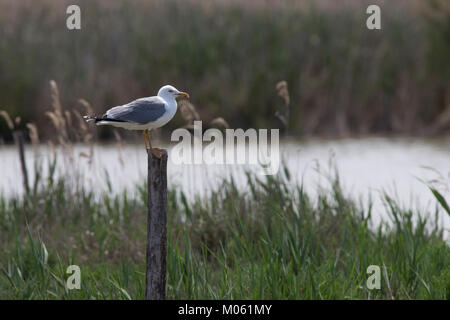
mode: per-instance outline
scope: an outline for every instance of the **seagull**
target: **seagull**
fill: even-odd
[[[88,122],[95,122],[96,125],[109,125],[130,130],[142,130],[144,140],[147,153],[150,150],[155,157],[161,158],[162,154],[162,150],[158,148],[152,148],[150,131],[163,126],[169,122],[174,116],[177,110],[176,97],[189,98],[189,94],[185,92],[181,92],[171,85],[166,85],[161,87],[156,96],[140,98],[126,104],[114,107],[108,110],[101,117],[88,115],[82,117]]]

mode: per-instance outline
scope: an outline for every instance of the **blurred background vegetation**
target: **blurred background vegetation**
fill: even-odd
[[[12,117],[21,116],[23,126],[30,121],[38,125],[42,137],[51,137],[52,128],[44,112],[51,108],[50,80],[54,79],[59,86],[62,104],[68,109],[84,110],[77,100],[83,98],[90,102],[95,112],[102,113],[106,108],[125,103],[138,97],[154,95],[161,86],[169,83],[191,94],[191,101],[205,121],[221,115],[233,127],[282,127],[274,113],[284,104],[274,88],[279,81],[287,81],[290,98],[290,133],[294,135],[340,136],[374,134],[427,135],[443,134],[450,129],[450,2],[446,0],[348,1],[247,1],[243,4],[239,1],[212,0],[167,1],[52,1],[0,0],[0,108],[10,113]],[[69,4],[78,4],[81,8],[82,31],[69,31],[66,27],[66,9]],[[381,30],[375,31],[366,29],[366,9],[369,4],[378,4],[381,8]],[[0,136],[7,141],[12,138],[6,122],[0,121]],[[172,129],[180,125],[182,119],[178,116],[167,127]],[[111,131],[103,131],[102,136],[112,135]]]

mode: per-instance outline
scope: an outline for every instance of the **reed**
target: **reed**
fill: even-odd
[[[284,107],[282,110],[278,110],[275,112],[275,116],[280,120],[284,127],[286,133],[288,132],[290,115],[290,99],[289,94],[288,85],[286,81],[279,81],[281,82],[277,83],[276,88],[278,95],[282,99],[284,103]]]
[[[107,106],[155,91],[161,83],[174,78],[180,87],[193,88],[194,103],[180,102],[180,117],[171,122],[171,129],[202,119],[211,126],[222,128],[251,126],[273,127],[277,117],[292,134],[331,134],[379,132],[410,133],[443,132],[448,124],[448,71],[445,63],[448,58],[448,42],[441,37],[447,34],[448,7],[444,1],[430,1],[416,8],[406,1],[387,2],[383,38],[358,27],[365,22],[353,13],[354,1],[338,7],[334,1],[319,1],[317,5],[299,3],[264,6],[257,0],[242,5],[236,2],[192,0],[180,5],[173,1],[158,2],[136,1],[131,2],[81,1],[88,12],[104,12],[100,24],[98,15],[84,15],[85,28],[96,27],[99,37],[94,40],[83,33],[68,37],[66,31],[54,27],[65,24],[57,13],[65,3],[44,1],[41,9],[33,2],[3,1],[0,13],[0,67],[0,100],[6,103],[0,114],[7,126],[0,129],[4,135],[26,123],[31,142],[38,149],[41,143],[47,143],[49,156],[47,163],[35,154],[35,172],[28,196],[0,197],[0,299],[144,299],[146,183],[137,185],[134,196],[128,189],[113,195],[110,189],[98,195],[83,186],[77,164],[82,158],[92,165],[97,134],[85,123],[80,115],[99,113]],[[246,171],[247,190],[239,189],[231,176],[203,197],[169,184],[168,203],[167,297],[174,299],[450,299],[450,248],[443,229],[436,221],[449,207],[443,190],[429,184],[440,205],[421,212],[399,206],[391,193],[382,196],[389,220],[375,226],[371,202],[363,206],[342,191],[338,173],[330,170],[327,188],[319,189],[315,198],[307,194],[301,181],[293,181],[288,168],[282,168],[277,176],[260,177]],[[72,291],[65,289],[66,266],[77,263],[82,269],[82,290]],[[382,290],[369,290],[365,285],[368,265],[379,265],[383,270]],[[109,131],[118,146],[119,161],[125,161],[122,152],[123,137],[116,131]],[[169,34],[163,23],[170,13],[177,19]],[[74,144],[81,143],[88,145],[89,151],[74,154]],[[58,79],[49,81],[51,107],[48,111],[47,82],[55,73]],[[412,29],[410,22],[421,20],[424,24]],[[157,43],[163,51],[153,50],[150,43]],[[30,29],[34,32],[34,41],[28,41]],[[117,61],[129,61],[118,70]],[[279,97],[284,105],[275,111]],[[187,171],[195,183],[194,170]],[[63,83],[64,91],[60,91],[57,83]],[[78,96],[89,97],[91,104]]]
[[[288,169],[278,176],[265,178],[247,173],[248,190],[240,192],[233,180],[226,180],[207,196],[188,200],[182,189],[169,186],[168,203],[167,298],[175,299],[449,299],[450,279],[450,247],[444,239],[443,228],[427,228],[431,218],[435,212],[414,212],[408,209],[403,210],[387,193],[383,196],[391,221],[377,226],[373,224],[370,205],[363,208],[342,192],[338,176],[332,174],[329,186],[312,198],[304,192],[301,182],[293,186]],[[139,186],[139,197],[129,197],[126,191],[113,196],[107,193],[99,197],[86,190],[73,191],[65,179],[37,176],[39,187],[26,202],[20,198],[6,199],[0,196],[0,299],[143,299],[145,276],[145,240],[146,185]],[[82,270],[81,290],[65,290],[67,265],[78,264]],[[369,290],[366,286],[366,270],[369,265],[379,265],[383,271],[381,290]]]
[[[231,176],[206,195],[188,195],[187,191],[169,184],[168,205],[167,298],[213,299],[448,299],[450,287],[450,248],[444,237],[444,231],[436,222],[443,211],[438,208],[425,212],[401,208],[389,193],[382,196],[390,220],[375,226],[372,219],[372,206],[359,204],[341,190],[339,177],[330,163],[329,187],[320,189],[315,199],[305,192],[301,181],[292,181],[292,174],[284,167],[277,176],[261,177],[247,171],[247,189],[239,189]],[[113,195],[109,190],[97,195],[85,188],[64,171],[58,174],[58,161],[66,161],[60,153],[71,152],[71,148],[60,148],[60,138],[50,144],[54,154],[43,171],[41,159],[36,157],[33,185],[28,196],[0,197],[0,299],[144,299],[145,241],[146,183],[136,186],[137,195],[130,197],[130,189]],[[365,285],[367,267],[374,264],[382,266],[385,275],[381,290],[369,290]],[[82,290],[69,292],[65,287],[67,265],[76,264],[82,267]],[[445,210],[446,203],[440,192],[435,194]],[[37,135],[37,128],[29,123],[30,135]],[[120,148],[121,136],[116,136]],[[80,125],[78,130],[88,130]],[[65,144],[74,143],[69,138]],[[70,134],[71,139],[80,135]],[[69,170],[78,170],[73,165]]]

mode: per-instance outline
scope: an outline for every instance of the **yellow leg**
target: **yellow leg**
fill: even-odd
[[[150,147],[150,149],[153,149],[151,142],[151,131],[149,130],[147,130],[147,137],[148,143]]]
[[[151,134],[149,129],[147,135],[149,146],[150,146],[150,150],[155,157],[160,158],[161,158],[162,154],[162,150],[158,148],[153,148],[151,144]]]
[[[143,130],[142,133],[144,139],[146,151],[148,152],[148,150],[152,147],[150,146],[151,147],[148,146],[147,137],[146,130]]]

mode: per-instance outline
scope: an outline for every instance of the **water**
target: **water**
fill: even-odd
[[[374,212],[376,220],[386,219],[386,215],[380,196],[384,190],[394,196],[404,208],[435,209],[436,201],[424,182],[438,178],[438,171],[443,175],[438,179],[450,187],[450,137],[431,140],[413,139],[364,138],[335,140],[312,139],[301,141],[287,141],[280,144],[280,152],[292,174],[298,181],[302,181],[308,193],[315,194],[318,186],[327,186],[326,173],[330,173],[331,164],[336,166],[343,184],[345,193],[367,205],[369,195],[374,201]],[[74,167],[71,171],[80,173],[76,178],[84,186],[100,193],[108,190],[108,179],[113,192],[120,192],[125,189],[133,196],[136,191],[136,184],[146,182],[146,156],[143,145],[125,144],[120,151],[116,145],[95,145],[91,165],[86,157],[79,157],[80,153],[89,153],[88,146],[78,145],[74,147],[74,162],[59,161],[60,167]],[[210,189],[216,187],[221,178],[231,175],[235,178],[240,188],[245,188],[244,169],[254,170],[257,168],[239,165],[177,165],[172,162],[170,156],[169,146],[168,183],[181,186],[188,196],[207,193]],[[22,180],[17,150],[12,146],[0,146],[2,165],[0,173],[0,192],[8,197],[23,193]],[[52,152],[48,147],[41,147],[36,152],[29,146],[26,151],[27,165],[30,177],[34,176],[33,159],[36,153],[41,160],[48,160]],[[450,218],[442,211],[439,223],[450,230]],[[450,199],[450,193],[442,188],[443,194]],[[44,177],[46,169],[44,165]]]

